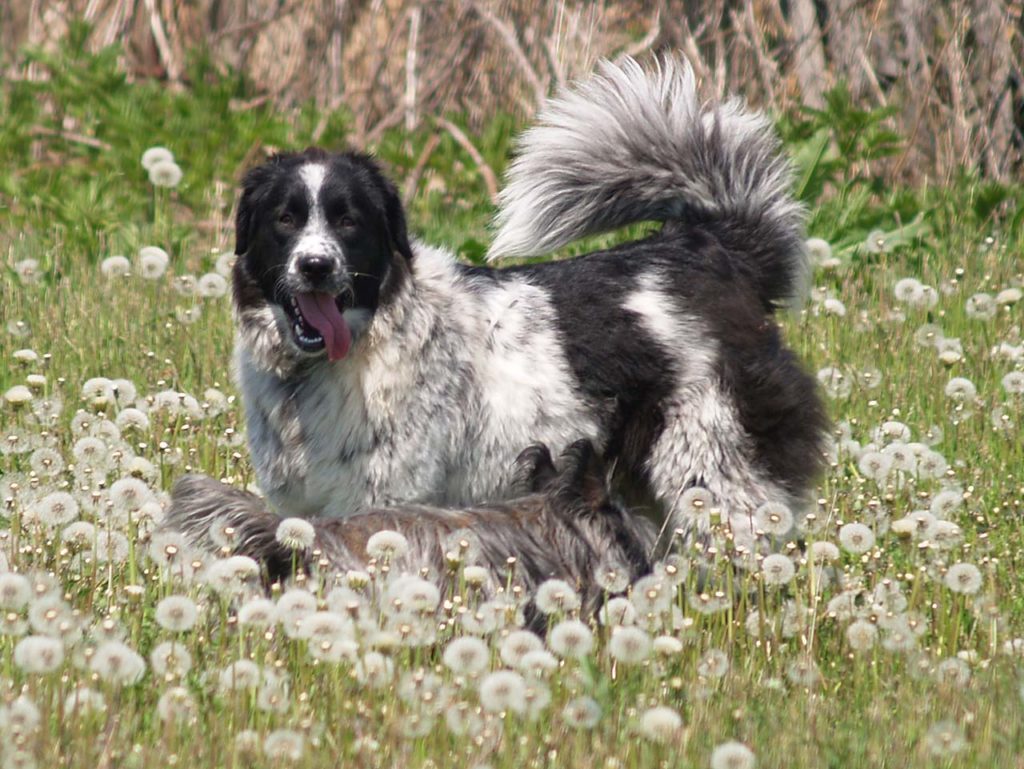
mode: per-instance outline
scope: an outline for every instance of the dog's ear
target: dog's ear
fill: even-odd
[[[526,448],[518,455],[514,465],[512,485],[516,493],[526,494],[542,491],[550,484],[557,474],[549,449],[543,444],[535,444]]]
[[[275,174],[274,164],[276,157],[266,163],[251,169],[245,175],[242,182],[242,191],[238,204],[235,219],[235,255],[241,255],[247,252],[253,232],[255,222],[254,215],[256,209],[266,197]]]
[[[396,188],[390,180],[383,178],[383,185],[385,201],[385,213],[387,226],[393,249],[399,253],[409,262],[412,258],[412,253],[408,237],[406,221],[403,204]]]
[[[601,508],[609,502],[609,493],[606,467],[600,454],[589,439],[581,439],[570,445],[563,453],[560,461],[561,467],[558,478],[558,492],[565,501],[581,500],[587,510],[595,511]]]

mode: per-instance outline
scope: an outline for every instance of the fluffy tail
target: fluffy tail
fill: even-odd
[[[800,293],[808,265],[804,247],[804,210],[790,195],[791,169],[767,117],[747,110],[737,98],[704,108],[698,100],[693,71],[687,62],[667,57],[648,74],[632,58],[599,64],[598,74],[553,98],[541,111],[537,125],[526,132],[518,145],[518,157],[511,163],[495,223],[498,230],[488,258],[539,255],[583,237],[642,221],[684,221],[696,219],[720,226],[726,242],[736,242],[757,282],[765,303],[779,303]]]

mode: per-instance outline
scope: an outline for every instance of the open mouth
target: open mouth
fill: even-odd
[[[284,300],[283,305],[292,324],[293,337],[297,346],[305,352],[312,353],[326,351],[329,359],[333,361],[345,358],[351,346],[351,331],[343,315],[346,300],[350,299],[350,295],[346,293],[336,296],[321,292],[296,293]]]

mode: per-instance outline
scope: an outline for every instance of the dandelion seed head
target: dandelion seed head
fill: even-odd
[[[646,738],[656,742],[669,742],[675,740],[681,732],[683,723],[682,718],[674,709],[664,706],[657,706],[645,710],[641,715],[639,722],[639,731]]]
[[[550,630],[547,641],[549,648],[556,654],[564,658],[583,658],[591,651],[594,641],[593,634],[586,624],[578,620],[562,620]]]
[[[476,637],[467,636],[454,639],[448,643],[442,657],[444,664],[457,675],[466,676],[476,676],[488,668],[490,654],[488,645]]]
[[[100,271],[104,278],[111,280],[124,278],[131,276],[131,264],[128,258],[123,255],[112,255],[102,260],[100,264]]]
[[[102,694],[87,686],[80,685],[68,694],[64,701],[64,711],[66,715],[78,715],[83,716],[94,713],[102,713],[106,711],[106,702]]]
[[[637,612],[631,600],[625,597],[615,597],[607,601],[598,612],[598,619],[601,624],[607,626],[624,626],[633,625],[637,618]]]
[[[853,554],[865,553],[875,545],[875,536],[871,529],[863,523],[853,522],[842,526],[839,531],[839,541],[842,548]]]
[[[155,620],[162,628],[171,632],[183,632],[193,628],[198,618],[198,608],[194,602],[186,596],[180,595],[171,595],[161,600],[157,605],[155,613]]]
[[[753,751],[743,743],[736,741],[730,741],[716,746],[712,752],[710,764],[711,769],[754,769],[756,761]]]
[[[102,643],[98,646],[89,661],[90,670],[104,680],[113,684],[130,685],[139,681],[144,675],[146,671],[145,660],[135,651],[120,641],[110,640]]]
[[[14,646],[13,659],[15,665],[28,674],[44,674],[53,672],[60,667],[64,659],[64,645],[59,639],[40,635],[32,635],[22,639]]]
[[[846,630],[846,640],[851,649],[857,652],[865,652],[872,648],[876,642],[878,637],[878,629],[876,625],[864,619],[858,619],[851,623]]]
[[[934,672],[935,679],[940,683],[956,688],[963,688],[969,683],[971,676],[971,668],[967,662],[957,657],[950,657],[940,661],[936,666]]]
[[[581,602],[579,596],[573,587],[563,580],[557,579],[548,579],[538,586],[534,598],[538,610],[547,615],[558,613],[568,613],[579,609]]]
[[[146,246],[141,248],[137,255],[138,269],[140,275],[147,280],[156,280],[162,277],[165,273],[168,267],[170,259],[168,253],[163,249],[156,246]]]
[[[192,658],[186,647],[180,642],[165,641],[154,646],[150,653],[150,664],[155,674],[162,677],[169,675],[178,678],[182,678],[192,669]]]
[[[838,367],[828,366],[819,370],[816,376],[824,391],[829,398],[836,400],[841,400],[847,398],[852,392],[853,382]]]
[[[794,524],[794,515],[787,505],[776,502],[766,502],[758,507],[755,513],[755,524],[758,529],[769,535],[781,537],[789,533]]]
[[[944,585],[954,592],[967,595],[974,595],[981,589],[984,581],[980,569],[972,563],[961,562],[950,566],[943,578]]]
[[[922,740],[926,751],[933,756],[942,758],[954,755],[963,751],[968,745],[962,728],[953,721],[941,721],[930,727]]]
[[[649,635],[639,628],[631,626],[624,627],[620,626],[613,629],[608,645],[608,652],[612,658],[623,664],[637,664],[647,659],[651,654],[652,643]]]
[[[995,300],[990,294],[984,293],[976,293],[967,299],[965,306],[966,315],[970,318],[978,320],[990,320],[995,317],[998,310],[998,306]]]
[[[145,150],[141,157],[141,165],[147,172],[156,164],[160,162],[174,162],[174,156],[170,149],[163,146],[154,146]]]
[[[278,543],[291,550],[304,550],[310,548],[313,544],[316,532],[312,524],[305,519],[292,517],[283,519],[278,526],[275,533],[275,538]]]
[[[730,663],[728,655],[723,651],[719,649],[709,649],[702,657],[698,663],[697,667],[697,671],[699,675],[707,679],[719,679],[726,675],[730,668]]]
[[[231,663],[219,673],[217,679],[219,691],[223,694],[229,694],[236,691],[252,690],[260,685],[262,678],[259,666],[252,661],[243,659]]]
[[[520,674],[511,670],[500,670],[489,674],[481,680],[479,691],[480,702],[484,710],[491,713],[510,712],[524,714],[527,708],[527,687],[526,682]]]
[[[776,552],[765,557],[761,565],[761,571],[765,584],[771,586],[780,586],[788,584],[795,577],[796,567],[792,560],[787,556]]]
[[[281,761],[296,762],[302,759],[305,751],[305,739],[301,732],[289,729],[277,729],[270,732],[264,740],[263,747],[265,756],[272,761]]]
[[[562,719],[570,728],[582,730],[589,730],[594,728],[599,722],[602,716],[601,706],[592,698],[588,696],[578,696],[568,701],[562,709]]]
[[[366,545],[367,555],[372,558],[384,560],[396,560],[405,555],[409,549],[409,543],[405,536],[394,530],[383,530],[375,533],[368,538]]]
[[[225,278],[216,272],[203,274],[197,281],[196,288],[197,295],[203,298],[220,298],[226,295],[228,288],[228,284]]]
[[[543,641],[535,634],[527,630],[513,630],[502,640],[499,650],[501,660],[510,667],[519,669],[526,654],[536,650],[543,649]]]
[[[172,160],[161,160],[150,166],[148,170],[148,177],[151,184],[156,187],[165,188],[174,188],[178,186],[182,179],[183,173],[179,165]]]

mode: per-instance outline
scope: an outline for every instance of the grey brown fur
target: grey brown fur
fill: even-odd
[[[317,533],[313,546],[299,553],[300,568],[307,572],[343,574],[350,569],[364,570],[369,562],[365,546],[370,536],[381,530],[397,530],[409,540],[409,552],[389,564],[396,573],[419,574],[424,567],[442,585],[456,573],[446,562],[454,539],[466,538],[475,553],[467,558],[490,572],[489,591],[504,585],[509,578],[529,595],[547,578],[560,578],[580,588],[586,612],[596,610],[603,594],[595,578],[598,570],[614,570],[629,583],[651,571],[650,556],[656,535],[653,523],[610,502],[604,468],[589,441],[571,444],[555,468],[546,447],[532,447],[521,453],[513,473],[524,494],[501,504],[456,509],[409,505],[374,509],[344,519],[316,517],[310,519]],[[288,578],[293,570],[293,553],[274,538],[282,518],[270,510],[263,499],[205,476],[189,475],[175,483],[165,528],[184,533],[191,543],[204,551],[219,551],[210,531],[232,527],[232,553],[250,556],[264,565],[271,580]]]

